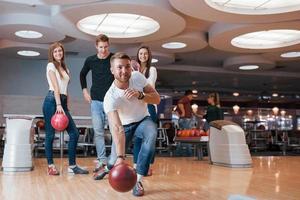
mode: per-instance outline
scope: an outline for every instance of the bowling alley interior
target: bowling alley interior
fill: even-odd
[[[92,200],[96,199],[119,200],[127,199],[184,200],[295,200],[300,199],[300,55],[300,0],[102,0],[0,0],[0,199],[5,200],[69,200]],[[143,91],[138,91],[138,96],[130,97],[142,104],[157,133],[152,164],[149,165],[148,173],[141,178],[134,167],[135,153],[135,139],[126,146],[124,161],[135,176],[134,185],[124,192],[116,190],[112,183],[113,169],[107,170],[101,180],[95,178],[99,154],[95,125],[101,122],[104,132],[103,152],[109,158],[114,143],[104,102],[103,118],[96,118],[93,113],[93,102],[103,103],[107,89],[116,82],[113,78],[105,91],[102,80],[112,77],[111,62],[97,66],[104,69],[98,71],[91,68],[83,78],[82,72],[91,55],[101,62],[100,48],[106,48],[107,55],[123,52],[131,58],[130,74],[140,74],[146,85]],[[53,113],[66,108],[72,117],[78,136],[77,144],[74,151],[69,150],[74,142],[66,127],[73,123],[56,125],[49,117],[45,117],[44,106],[50,93],[56,103]],[[67,93],[62,93],[57,77],[64,78],[54,63],[63,63],[68,67],[66,72],[70,80],[67,86]],[[51,149],[57,175],[50,172],[47,146],[48,130],[55,130]],[[159,94],[160,104],[146,103],[148,86]],[[69,158],[75,152],[76,166],[89,174],[76,174],[70,167]],[[137,180],[142,180],[144,192],[142,197],[136,197],[132,188],[136,188]],[[61,60],[57,62],[55,51],[51,52],[51,44],[62,44]],[[106,46],[97,46],[96,37],[101,34],[105,35],[110,39]],[[67,95],[67,107],[62,106],[57,100]],[[140,47],[147,50],[146,61],[141,60]],[[142,140],[142,145],[137,163],[142,159],[143,144],[147,140]],[[56,69],[56,75],[49,69],[49,62]],[[103,95],[101,100],[95,99],[95,92]],[[92,96],[87,100],[85,91]],[[147,134],[148,128],[142,130]],[[153,109],[150,113],[149,104]],[[61,125],[65,128],[55,128]]]

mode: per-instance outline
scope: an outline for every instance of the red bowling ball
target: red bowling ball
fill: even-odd
[[[121,163],[121,164],[115,166],[110,170],[109,175],[109,182],[112,188],[117,191],[120,192],[127,192],[131,190],[135,185],[137,180],[137,176],[135,171],[132,167],[125,163]]]
[[[57,113],[53,115],[51,119],[51,123],[52,127],[58,131],[62,131],[66,129],[68,125],[69,121],[67,116],[65,114],[59,113]]]

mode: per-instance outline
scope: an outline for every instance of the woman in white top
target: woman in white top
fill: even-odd
[[[137,61],[138,65],[135,67],[133,66],[136,70],[141,72],[146,78],[148,83],[154,88],[155,88],[155,84],[157,79],[157,71],[155,67],[151,65],[152,58],[152,54],[150,48],[147,46],[142,46],[138,49],[137,54]],[[134,143],[134,147],[133,151],[134,155],[134,166],[136,165],[138,154],[140,151],[141,146],[142,142],[141,138],[135,138]],[[158,121],[156,109],[156,105],[150,104],[148,104],[148,111],[152,119],[157,125]],[[153,175],[152,174],[152,167],[150,166],[148,173],[149,176]],[[154,162],[154,155],[151,161],[151,166]]]
[[[60,43],[56,42],[49,47],[48,58],[48,63],[46,73],[47,80],[49,85],[49,90],[45,98],[43,105],[43,113],[45,121],[45,130],[46,134],[45,141],[45,151],[47,159],[48,165],[48,175],[60,175],[54,164],[53,159],[53,143],[55,135],[55,130],[51,124],[51,117],[56,113],[63,113],[68,117],[69,121],[68,127],[66,129],[69,135],[70,139],[68,143],[68,149],[69,165],[68,172],[76,174],[88,174],[88,171],[83,169],[76,165],[76,150],[79,134],[75,124],[69,112],[68,105],[68,101],[69,97],[67,93],[68,89],[68,85],[70,78],[70,74],[68,69],[64,61],[64,46]]]

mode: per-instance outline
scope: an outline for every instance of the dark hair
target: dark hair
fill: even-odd
[[[219,94],[215,92],[214,93],[210,93],[208,96],[208,98],[213,98],[213,99],[215,106],[220,106],[220,103]]]
[[[150,48],[147,46],[142,46],[138,49],[137,54],[137,61],[141,66],[141,61],[139,59],[139,51],[142,49],[146,49],[148,52],[148,59],[146,64],[146,68],[145,77],[148,78],[149,76],[149,72],[151,65],[152,58],[152,54]]]
[[[113,63],[115,59],[126,59],[130,61],[131,61],[131,59],[126,53],[122,52],[119,52],[115,53],[110,59],[110,63],[112,67],[113,65]]]
[[[48,62],[52,62],[55,66],[55,67],[58,71],[60,75],[61,78],[63,78],[62,72],[58,69],[60,64],[61,66],[66,73],[69,74],[67,70],[67,67],[64,61],[65,53],[65,52],[64,48],[62,44],[58,42],[54,42],[56,43],[51,44],[49,48],[48,55]],[[56,61],[53,55],[54,50],[59,47],[61,47],[63,52],[63,56],[60,62],[60,63]]]
[[[96,45],[100,42],[108,42],[109,44],[109,39],[106,35],[102,34],[99,34],[96,38]]]
[[[193,94],[192,90],[186,90],[185,92],[185,96],[192,95]]]

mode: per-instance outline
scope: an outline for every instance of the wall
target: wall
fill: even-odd
[[[43,96],[47,93],[48,87],[46,76],[46,70],[47,60],[18,59],[6,58],[0,55],[0,95],[15,95],[38,96]],[[85,58],[75,58],[69,57],[66,61],[71,73],[71,81],[69,87],[69,93],[71,97],[78,99],[83,99],[80,84],[79,77],[80,71],[83,65]],[[90,86],[91,80],[91,72],[88,75],[88,83]]]

